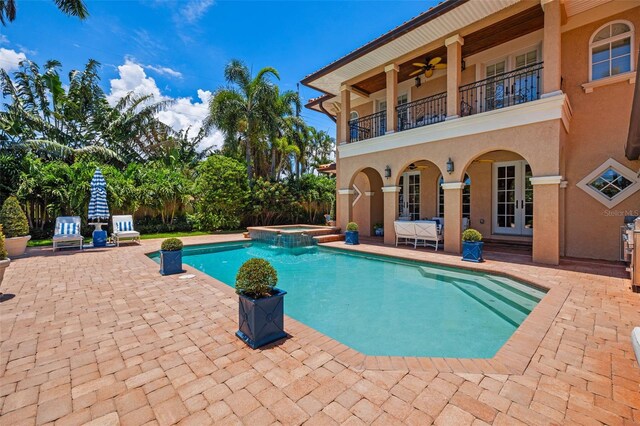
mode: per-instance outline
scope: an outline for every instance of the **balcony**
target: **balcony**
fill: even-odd
[[[459,88],[461,102],[460,113],[462,117],[503,108],[540,99],[542,63],[537,63],[532,65],[519,68],[515,70],[493,76],[489,78],[465,85]]]
[[[533,101],[540,99],[543,63],[541,62],[503,73],[459,87],[460,107],[459,113],[460,117],[464,117],[508,107]],[[438,94],[397,106],[396,110],[397,118],[397,132],[427,126],[445,121],[447,116],[447,93],[443,92]],[[373,114],[349,121],[349,142],[361,141],[385,135],[387,119],[386,111],[380,111]]]

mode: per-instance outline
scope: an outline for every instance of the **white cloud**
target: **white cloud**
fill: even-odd
[[[170,100],[175,101],[164,110],[158,113],[158,119],[177,131],[190,129],[190,135],[195,136],[200,130],[208,112],[208,106],[212,93],[208,91],[199,89],[197,93],[198,99],[194,102],[190,97],[172,98],[162,94],[154,79],[147,75],[143,66],[130,59],[125,59],[125,63],[118,67],[119,78],[110,80],[110,92],[107,98],[110,104],[114,105],[118,100],[132,91],[139,95],[153,94],[155,101]],[[222,147],[223,137],[221,131],[215,130],[202,140],[200,148],[205,149],[211,147]]]
[[[192,24],[199,20],[206,12],[210,7],[214,5],[215,1],[213,0],[189,0],[186,4],[179,12],[179,17],[188,23]]]
[[[168,67],[149,65],[144,65],[144,68],[147,69],[157,72],[159,74],[163,75],[167,75],[178,78],[182,78],[183,76],[181,72],[172,69]]]
[[[9,44],[9,40],[5,35],[1,34],[0,35],[0,44]]]
[[[24,52],[18,52],[12,49],[0,48],[0,67],[4,69],[7,72],[11,72],[17,70],[21,61],[26,60],[26,56]]]

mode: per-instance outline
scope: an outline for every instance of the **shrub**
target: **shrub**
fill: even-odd
[[[0,260],[3,260],[7,258],[7,252],[6,252],[4,243],[5,241],[5,237],[2,230],[2,225],[0,225]]]
[[[353,222],[349,222],[346,227],[346,230],[349,231],[358,231],[359,228],[357,223]]]
[[[243,294],[255,298],[267,297],[271,295],[273,289],[277,283],[277,272],[267,260],[259,258],[254,258],[248,260],[242,265],[237,274],[235,287],[238,294]]]
[[[373,228],[374,230],[379,229],[383,229],[383,224],[381,223],[377,223],[373,225]]]
[[[166,251],[177,251],[182,250],[183,246],[183,244],[181,240],[177,238],[168,238],[163,241],[161,246],[161,250]]]
[[[0,211],[0,222],[3,226],[6,237],[11,238],[29,235],[29,227],[27,218],[19,204],[17,198],[12,196],[6,199]]]
[[[462,241],[469,242],[477,242],[482,241],[482,234],[478,231],[474,229],[470,228],[465,230],[462,234]]]

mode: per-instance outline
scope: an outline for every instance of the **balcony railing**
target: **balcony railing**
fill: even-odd
[[[446,105],[447,93],[443,92],[426,98],[417,100],[412,102],[397,106],[396,108],[398,116],[398,131],[401,131],[424,126],[444,121],[446,117]]]
[[[540,80],[543,67],[543,62],[520,68],[509,72],[496,75],[480,81],[464,85],[459,88],[461,101],[460,116],[466,116],[502,108],[536,100],[540,98]]]
[[[355,119],[349,121],[349,142],[355,142],[380,136],[385,134],[386,130],[386,110],[383,110],[370,115]]]

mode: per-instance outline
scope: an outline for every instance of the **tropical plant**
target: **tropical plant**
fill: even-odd
[[[179,251],[183,249],[183,243],[180,239],[176,238],[168,238],[163,241],[161,245],[161,250],[164,251]]]
[[[474,229],[470,228],[469,228],[462,232],[462,241],[467,242],[478,242],[482,241],[483,236],[480,232]]]
[[[359,228],[357,223],[353,222],[349,222],[346,227],[346,230],[351,232],[355,232],[358,231]]]
[[[0,211],[0,224],[2,224],[5,235],[9,238],[20,237],[29,235],[29,228],[27,218],[16,198],[12,196],[7,198],[4,202]]]
[[[249,194],[249,189],[246,177],[246,167],[236,160],[220,155],[212,155],[199,165],[196,170],[196,177],[194,186],[195,212],[192,218],[198,229],[209,231],[219,229],[236,229],[240,226],[241,220]]]
[[[81,0],[54,0],[55,4],[60,11],[67,15],[77,17],[82,20],[87,18],[89,14],[83,1]],[[16,13],[17,9],[15,0],[0,0],[0,21],[4,26],[8,22],[14,21],[16,17]]]
[[[242,265],[237,273],[235,287],[237,293],[246,295],[256,299],[270,296],[278,280],[277,273],[273,267],[267,260],[259,258],[253,258],[248,260]]]
[[[5,235],[4,235],[2,226],[0,223],[0,260],[5,260],[7,257],[7,252],[5,248]]]

